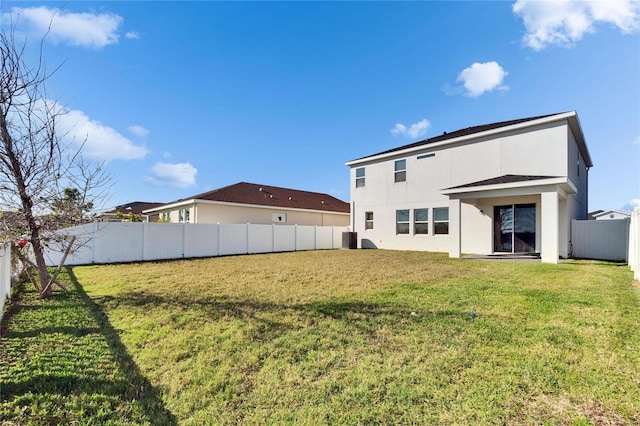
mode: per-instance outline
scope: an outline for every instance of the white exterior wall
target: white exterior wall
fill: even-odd
[[[441,194],[440,190],[509,174],[566,177],[569,158],[567,135],[571,132],[566,121],[545,124],[498,135],[491,138],[477,139],[462,143],[439,146],[426,146],[408,155],[397,154],[392,157],[351,165],[351,192],[354,229],[358,233],[359,247],[372,247],[446,252],[450,250],[451,239],[449,235],[433,235],[433,207],[449,207],[449,197]],[[531,198],[482,199],[478,207],[463,201],[460,210],[463,226],[461,233],[461,250],[465,253],[489,254],[493,249],[493,206],[497,205],[535,202],[540,216],[540,196]],[[396,235],[396,209],[411,209],[411,223],[414,208],[430,208],[430,227],[428,235]],[[407,159],[406,182],[394,183],[394,163],[400,159]],[[365,187],[355,188],[356,168],[365,167]],[[374,230],[365,230],[365,212],[374,212]],[[418,157],[432,152],[435,156],[419,159]],[[567,218],[565,231],[568,236],[569,222]],[[485,214],[479,214],[479,210],[483,210]],[[537,250],[541,243],[536,242]]]

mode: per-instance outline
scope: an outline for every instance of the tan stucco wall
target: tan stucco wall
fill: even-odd
[[[350,218],[349,214],[339,214],[328,212],[312,212],[271,208],[248,207],[207,203],[197,203],[194,205],[177,208],[170,211],[170,219],[172,223],[178,222],[179,214],[180,209],[188,208],[190,211],[190,223],[217,223],[234,224],[241,223],[264,224],[310,225],[329,226],[347,226],[350,222]],[[286,215],[286,222],[280,222],[274,221],[273,214]]]

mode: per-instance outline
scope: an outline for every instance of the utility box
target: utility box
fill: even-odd
[[[357,232],[343,232],[342,235],[342,249],[357,249]]]

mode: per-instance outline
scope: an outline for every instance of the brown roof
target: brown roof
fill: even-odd
[[[445,132],[441,135],[398,147],[356,159],[356,161],[380,155],[391,153],[434,143],[487,131],[535,120],[559,114],[548,114],[539,116],[525,118],[513,120],[497,122],[488,124],[469,127],[450,132]]]
[[[278,187],[242,182],[235,184],[190,197],[178,200],[167,204],[173,204],[179,202],[193,199],[232,203],[256,205],[301,209],[350,213],[350,204],[327,194]]]
[[[145,210],[152,209],[159,206],[163,205],[165,203],[151,202],[141,202],[137,201],[117,206],[114,208],[104,213],[111,213],[115,214],[117,212],[125,213],[126,214],[130,212],[134,214],[141,214]]]
[[[511,175],[510,174],[497,177],[470,183],[463,185],[446,189],[459,189],[493,185],[499,184],[516,183],[530,181],[549,179],[556,178],[552,176],[541,176],[519,175]]]

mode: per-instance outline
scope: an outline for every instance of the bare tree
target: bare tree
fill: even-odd
[[[26,59],[27,42],[16,43],[14,31],[0,31],[0,201],[3,210],[9,212],[1,217],[4,238],[13,240],[22,233],[30,243],[38,278],[34,283],[43,296],[51,295],[53,278],[49,274],[44,255],[44,250],[49,240],[56,238],[55,229],[77,223],[84,219],[88,207],[93,205],[98,197],[106,196],[105,187],[109,180],[101,164],[95,166],[84,161],[81,155],[82,147],[64,140],[65,134],[59,134],[57,123],[65,110],[56,102],[48,99],[45,84],[52,74],[44,70],[41,40],[37,62],[31,66]]]

